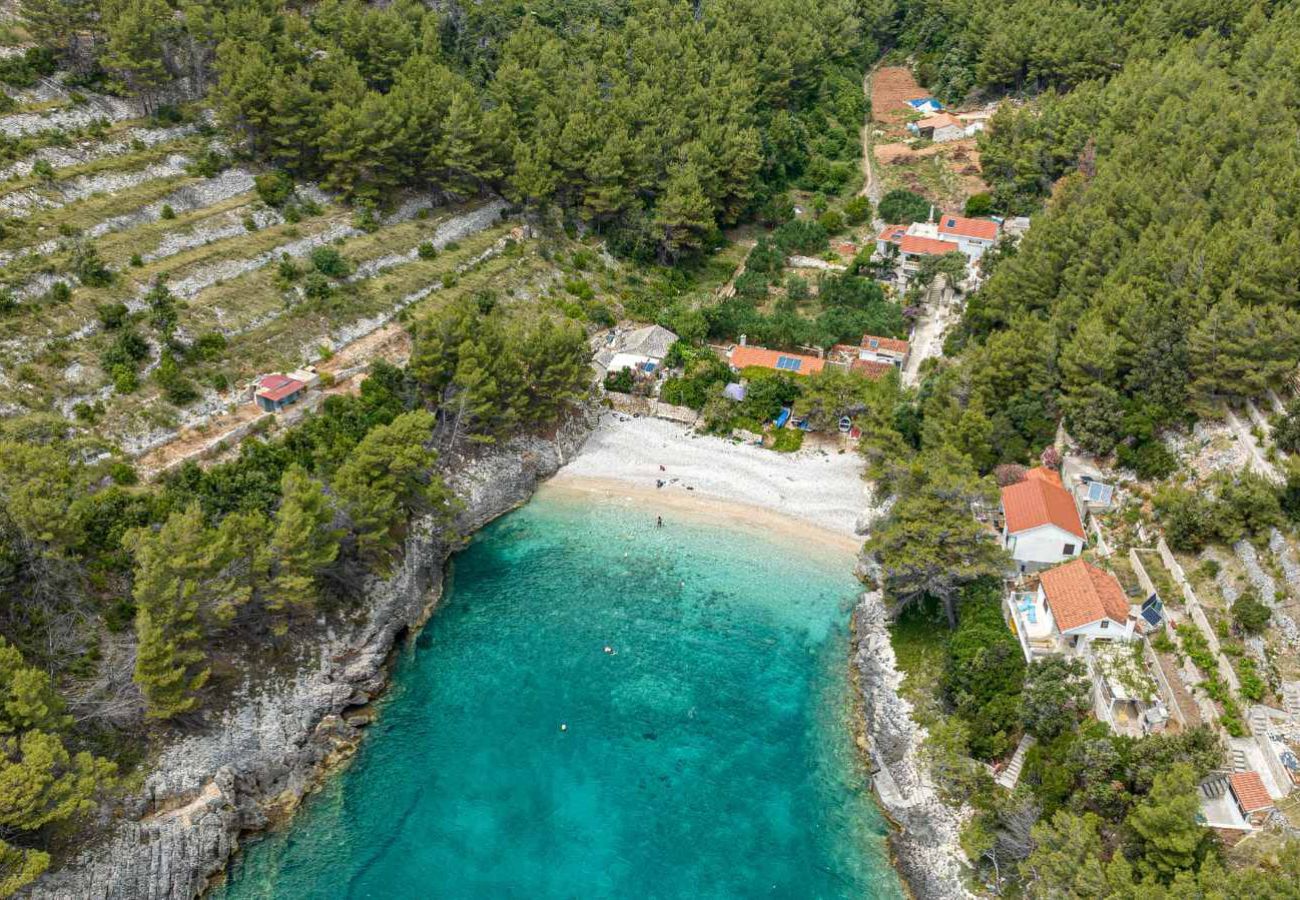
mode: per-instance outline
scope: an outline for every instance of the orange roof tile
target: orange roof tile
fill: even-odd
[[[878,235],[878,239],[892,243],[897,243],[902,237],[906,235],[907,225],[886,225]]]
[[[916,124],[918,128],[939,128],[951,126],[965,129],[964,123],[950,114],[946,113],[939,113],[932,116],[921,119]]]
[[[1059,630],[1064,632],[1108,618],[1118,624],[1124,624],[1129,616],[1129,604],[1121,586],[1111,574],[1081,559],[1077,559],[1041,573],[1040,580]]]
[[[1054,485],[1058,487],[1063,487],[1061,476],[1056,470],[1043,466],[1037,466],[1027,471],[1025,475],[1025,479],[1036,480],[1040,480],[1045,483]]]
[[[1233,773],[1230,778],[1231,787],[1241,806],[1246,813],[1272,808],[1274,804],[1263,783],[1261,777],[1257,772],[1248,771]]]
[[[1026,480],[1002,488],[1001,494],[1002,506],[1009,534],[1015,534],[1045,525],[1054,525],[1082,539],[1086,537],[1074,500],[1061,484],[1059,476],[1054,473],[1045,473],[1036,468],[1027,473]]]
[[[731,366],[737,369],[742,369],[749,366],[756,366],[803,375],[819,372],[824,368],[825,360],[815,357],[792,353],[784,353],[759,347],[745,346],[737,346],[733,350],[729,360]],[[777,365],[780,358],[798,362],[798,367]]]
[[[952,252],[960,252],[960,248],[956,243],[930,238],[905,234],[897,242],[902,252],[906,254],[923,255],[941,255]]]
[[[907,340],[896,339],[871,335],[863,335],[860,346],[864,349],[876,351],[885,351],[906,354],[909,346]]]
[[[988,240],[996,240],[998,233],[998,224],[992,220],[969,218],[945,214],[939,219],[938,226],[939,233]]]
[[[855,359],[850,364],[850,372],[856,372],[874,380],[883,377],[889,372],[896,368],[892,363],[871,360]]]

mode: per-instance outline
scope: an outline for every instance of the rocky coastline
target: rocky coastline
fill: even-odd
[[[885,813],[897,826],[889,839],[896,866],[913,895],[924,900],[964,900],[973,896],[963,883],[964,855],[959,843],[961,813],[941,800],[919,756],[927,732],[913,720],[911,704],[898,693],[902,678],[890,639],[888,614],[880,591],[862,593],[853,615],[854,640],[852,662],[861,699],[867,747],[877,799]]]
[[[164,750],[141,790],[125,802],[126,815],[109,824],[104,837],[59,868],[44,875],[22,894],[40,900],[173,900],[200,896],[225,868],[244,834],[260,830],[291,812],[329,769],[354,751],[369,720],[368,704],[382,693],[388,680],[388,659],[397,643],[421,625],[441,599],[444,563],[465,539],[494,519],[526,502],[540,482],[551,476],[579,450],[596,422],[587,413],[567,421],[554,439],[517,438],[489,452],[449,463],[445,476],[464,506],[454,524],[458,542],[424,521],[413,523],[400,567],[388,579],[373,581],[366,590],[368,613],[362,622],[330,632],[316,652],[315,664],[304,665],[294,677],[252,688],[206,729],[186,736]]]

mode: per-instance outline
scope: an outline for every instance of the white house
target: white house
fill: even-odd
[[[1040,467],[1030,470],[1024,481],[1002,488],[1001,505],[1003,518],[1002,541],[1021,573],[1052,565],[1078,556],[1086,543],[1086,534],[1073,497],[1062,485],[1058,474]]]
[[[656,324],[621,333],[613,332],[607,336],[605,346],[596,355],[594,360],[599,376],[602,380],[607,373],[628,369],[656,375],[664,358],[677,338],[674,333]]]
[[[990,219],[970,218],[947,214],[943,214],[937,223],[938,238],[948,241],[955,242],[963,253],[973,262],[977,261],[986,251],[997,243],[1000,229],[998,223]]]
[[[909,344],[906,340],[882,337],[871,335],[863,335],[857,354],[857,359],[889,364],[902,369],[906,364],[909,354]]]
[[[1075,560],[1042,572],[1034,585],[1025,590],[1012,590],[1004,604],[1008,623],[1016,634],[1028,661],[1041,656],[1068,653],[1087,648],[1092,641],[1132,641],[1140,638],[1135,617],[1131,615],[1128,599],[1114,576],[1084,560]]]
[[[932,140],[937,143],[961,139],[967,136],[966,124],[949,113],[937,113],[912,123],[907,126],[909,130],[921,137]]]

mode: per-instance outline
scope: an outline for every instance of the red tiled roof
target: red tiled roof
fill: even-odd
[[[1231,787],[1241,806],[1246,813],[1272,808],[1274,804],[1263,783],[1261,777],[1257,772],[1248,771],[1233,773],[1230,778]]]
[[[825,361],[819,358],[800,354],[779,352],[760,347],[738,346],[733,349],[729,362],[731,366],[737,369],[742,369],[749,366],[759,366],[770,369],[804,375],[820,372],[824,367]],[[782,358],[799,361],[798,368],[777,366],[777,361]]]
[[[1059,476],[1036,468],[1027,473],[1026,480],[1001,488],[1001,498],[1008,534],[1015,534],[1045,525],[1052,524],[1084,540],[1085,534],[1074,500],[1061,484]]]
[[[1059,630],[1064,632],[1108,618],[1118,624],[1124,624],[1129,616],[1129,604],[1121,586],[1112,575],[1084,560],[1078,559],[1041,573],[1040,580]]]
[[[856,372],[874,380],[883,377],[889,372],[896,368],[893,364],[885,362],[872,360],[854,359],[850,365],[850,372]]]
[[[948,113],[939,113],[932,116],[921,119],[916,124],[918,128],[939,128],[951,126],[961,128],[965,127],[961,121]]]
[[[302,382],[277,373],[264,376],[259,379],[259,388],[257,395],[273,402],[277,402],[304,389],[306,385]]]
[[[998,224],[992,220],[969,218],[945,214],[939,219],[938,228],[939,233],[988,240],[996,240],[998,233]]]
[[[952,252],[960,252],[960,248],[956,243],[930,238],[905,234],[898,241],[900,249],[904,254],[925,255],[941,255]]]
[[[878,236],[878,240],[882,240],[891,243],[898,243],[906,234],[907,225],[886,225]]]
[[[888,338],[871,335],[863,335],[860,346],[864,349],[876,351],[885,351],[906,354],[909,346],[906,340]]]

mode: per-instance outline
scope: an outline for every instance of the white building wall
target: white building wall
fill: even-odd
[[[1015,561],[1025,567],[1034,568],[1060,563],[1076,557],[1082,552],[1084,540],[1054,525],[1049,524],[1012,535],[1006,532],[1004,526],[1004,545],[1010,552]],[[1073,551],[1067,555],[1064,548],[1068,544],[1073,545]]]

